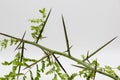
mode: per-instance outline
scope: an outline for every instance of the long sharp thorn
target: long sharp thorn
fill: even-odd
[[[84,69],[87,69],[85,67],[72,64],[72,66]]]
[[[66,27],[63,15],[62,16],[62,20],[64,31],[66,42],[67,50],[70,57],[71,55],[70,51],[69,40],[68,39]]]
[[[50,10],[44,23],[42,29],[41,29],[36,41],[36,43],[38,43],[40,36],[41,36],[46,24],[50,15],[52,9],[50,9]]]
[[[71,46],[68,48],[71,49],[73,47]],[[68,50],[67,50],[63,52],[68,52]]]
[[[89,54],[89,50],[87,53],[87,57],[88,59]],[[91,62],[87,59],[88,62],[90,63]]]
[[[98,52],[102,49],[109,44],[118,37],[114,37],[113,39],[109,41],[105,44],[92,53],[85,59],[82,61],[86,61],[87,60]]]
[[[69,78],[69,76],[67,72],[62,65],[54,54],[53,55],[55,59],[62,69],[66,74]]]

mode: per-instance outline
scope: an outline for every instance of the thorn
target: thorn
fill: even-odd
[[[83,61],[87,60],[88,59],[94,55],[98,52],[109,44],[117,38],[117,36],[115,37],[102,46],[92,53],[85,59]]]
[[[69,56],[71,56],[70,48],[69,44],[69,40],[68,39],[66,27],[63,15],[60,16],[62,16],[62,20],[64,31],[66,41],[67,51]]]

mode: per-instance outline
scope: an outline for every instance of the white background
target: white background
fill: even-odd
[[[119,39],[120,33],[120,1],[118,0],[0,0],[0,32],[6,33],[17,37],[21,37],[22,36],[24,31],[27,30],[27,33],[25,39],[30,40],[31,40],[30,34],[30,27],[31,25],[29,21],[28,23],[28,19],[40,17],[38,10],[42,8],[46,8],[47,12],[52,8],[52,12],[49,19],[45,29],[44,35],[48,37],[47,38],[43,40],[43,45],[49,48],[54,49],[60,51],[65,51],[65,41],[61,19],[61,14],[63,14],[65,19],[66,24],[70,43],[73,46],[70,53],[79,59],[81,54],[85,54],[89,49],[90,53],[91,53],[104,44],[108,41],[116,36],[118,36],[118,38],[109,45],[102,50],[96,55],[94,57],[95,60],[97,58],[98,62],[100,62],[101,66],[108,65],[109,65],[115,68],[118,65],[120,65],[119,59],[120,55],[120,37]],[[14,53],[14,49],[12,47],[8,47],[7,49],[0,52],[0,62],[4,61],[5,60],[9,60],[13,57]],[[75,71],[73,67],[70,67],[70,65],[65,63],[70,63],[70,61],[68,60],[64,60],[60,59],[62,60],[61,62],[69,73]],[[28,55],[30,55],[37,58],[38,54],[39,54],[36,48],[30,46],[30,50],[32,53]],[[0,65],[0,76],[8,72],[7,68]],[[102,80],[100,79],[108,80],[112,80],[101,75],[97,74],[97,76],[96,80]],[[0,40],[1,40],[6,37],[0,36]]]

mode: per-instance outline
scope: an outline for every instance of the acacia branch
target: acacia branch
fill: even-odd
[[[52,52],[48,55],[52,55],[55,54],[63,56],[70,59],[71,60],[72,60],[82,65],[88,69],[95,71],[101,74],[109,77],[115,80],[120,80],[119,76],[117,79],[115,76],[114,76],[107,73],[103,72],[99,70],[97,70],[94,68],[90,67],[88,63],[84,62],[83,61],[72,56],[71,57],[67,54],[65,52],[61,52],[54,50],[48,48],[41,45],[35,43],[27,40],[23,40],[19,38],[14,37],[3,33],[0,33],[0,35],[4,35],[4,36],[16,39],[25,43],[30,44],[39,48],[43,49],[47,51],[48,51]]]

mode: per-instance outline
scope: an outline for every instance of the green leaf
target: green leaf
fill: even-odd
[[[41,76],[40,73],[40,71],[38,65],[36,65],[36,75],[35,80],[39,80]]]
[[[30,69],[29,73],[30,71],[30,79],[33,80],[34,80],[32,71]]]
[[[105,72],[109,73],[111,75],[116,75],[113,69],[109,66],[105,66]]]
[[[23,79],[24,80],[28,79],[27,78],[24,74]]]
[[[85,59],[85,55],[83,53],[81,56],[83,60]]]
[[[16,71],[18,66],[13,66],[12,68],[12,72],[15,72]]]
[[[55,71],[55,67],[52,67],[48,72],[47,70],[46,75],[51,74]]]
[[[12,46],[16,40],[12,38],[10,40],[10,46]]]
[[[41,60],[43,61],[41,61],[42,65],[41,71],[44,72],[45,70],[45,61]]]
[[[58,73],[59,77],[63,80],[68,80],[68,76],[67,75],[62,73]]]
[[[54,63],[56,68],[57,68],[56,71],[57,73],[61,71],[59,64],[56,62]]]
[[[58,80],[57,75],[58,74],[54,74],[54,76],[52,80]]]
[[[117,69],[120,70],[120,66],[118,66]]]
[[[73,73],[69,78],[69,80],[74,80],[74,79],[78,74],[77,73]]]
[[[37,24],[42,22],[42,19],[38,18],[36,19],[30,19],[29,21],[32,23],[37,23]]]
[[[10,41],[10,46],[15,45],[19,42],[17,39],[15,39],[11,38]]]
[[[26,58],[25,57],[21,60],[24,62],[36,62],[37,60],[36,59]]]
[[[22,64],[18,61],[13,61],[13,63],[12,61],[13,65],[17,65],[18,66]]]
[[[94,66],[98,67],[99,66],[99,62],[98,64],[97,60],[93,60],[90,64],[90,66],[94,67]]]
[[[0,42],[1,50],[4,48],[5,49],[7,47],[8,41],[9,40],[5,39],[4,40]]]
[[[8,62],[6,61],[1,64],[3,65],[11,65],[12,63],[13,62]]]
[[[46,9],[45,11],[45,8],[41,9],[38,11],[41,13],[45,13]]]
[[[18,60],[19,60],[19,59],[21,55],[19,51],[15,56],[15,59]]]

